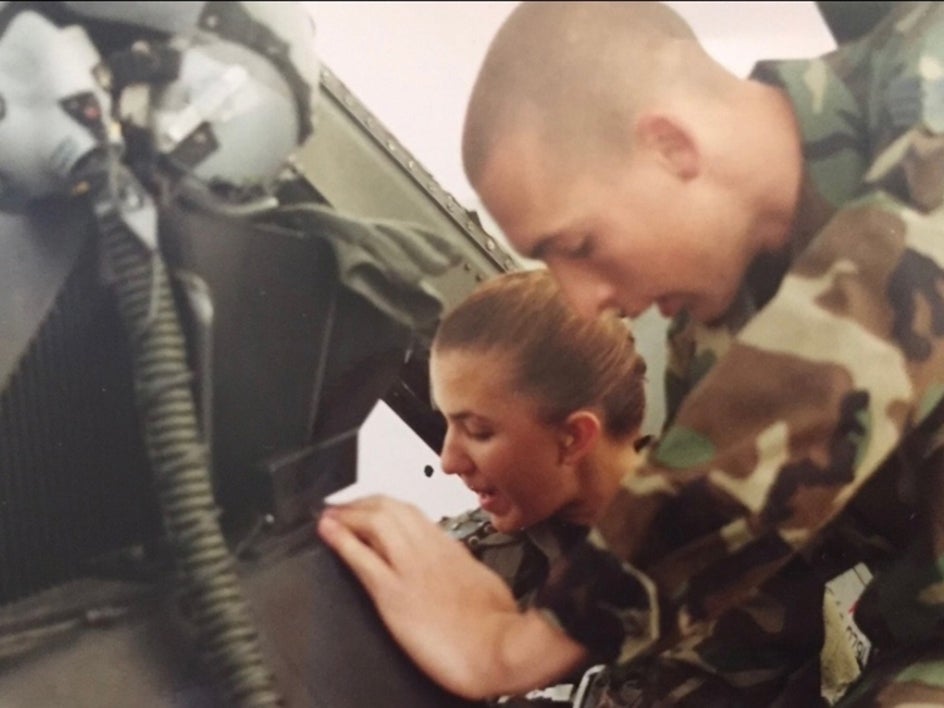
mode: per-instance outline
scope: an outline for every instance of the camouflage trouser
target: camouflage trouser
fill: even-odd
[[[728,685],[714,677],[680,664],[659,662],[658,668],[646,661],[639,661],[634,667],[645,665],[647,669],[638,671],[632,669],[617,681],[609,669],[587,674],[589,680],[585,690],[575,689],[569,700],[562,702],[548,701],[520,696],[487,704],[495,708],[558,708],[564,706],[575,708],[644,708],[663,707],[684,708],[761,708],[766,702],[747,701]]]
[[[750,699],[721,679],[682,663],[661,660],[647,661],[643,660],[634,663],[618,677],[606,670],[596,676],[579,708],[649,708],[653,707],[692,708],[754,708],[766,703]]]
[[[756,708],[760,706],[782,708],[825,708],[828,704],[818,696],[818,671],[799,672],[779,696],[771,700],[746,695],[714,677],[681,671],[677,672],[664,665],[644,679],[627,681],[617,686],[600,681],[584,703],[584,708]],[[874,664],[833,708],[925,708],[944,707],[944,646],[920,651],[910,651],[886,658]]]
[[[913,708],[944,706],[944,646],[940,646],[899,652],[882,658],[867,669],[863,675],[837,704],[836,708],[909,706]]]
[[[693,672],[682,667],[676,670],[664,664],[647,676],[615,685],[601,678],[588,694],[581,708],[761,708],[825,708],[829,705],[818,696],[818,671],[812,666],[809,671],[800,671],[778,697],[765,699],[740,692],[717,678]],[[925,708],[944,707],[944,646],[928,650],[904,653],[876,662],[833,708]]]

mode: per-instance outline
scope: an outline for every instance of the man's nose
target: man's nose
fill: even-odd
[[[440,461],[443,472],[447,474],[461,474],[469,470],[471,466],[471,462],[465,452],[460,443],[458,442],[454,433],[447,429],[440,455]]]
[[[592,276],[584,272],[558,267],[550,267],[551,272],[557,281],[562,292],[572,308],[582,317],[596,317],[606,310],[618,308],[615,290],[610,284],[603,280]]]

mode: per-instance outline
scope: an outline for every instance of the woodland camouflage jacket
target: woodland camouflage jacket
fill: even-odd
[[[861,561],[867,561],[877,576],[858,605],[857,619],[878,647],[916,643],[944,630],[944,524],[944,461],[939,453],[944,377],[944,4],[902,4],[868,36],[819,59],[759,63],[752,77],[786,90],[801,127],[806,170],[789,252],[760,259],[750,269],[737,300],[723,320],[709,327],[679,317],[671,329],[669,371],[670,423],[640,468],[629,473],[602,522],[552,569],[536,602],[597,656],[625,665],[640,655],[672,652],[746,687],[782,675],[791,655],[803,656],[818,650],[823,581]],[[743,652],[713,651],[713,636],[726,646],[739,643]]]

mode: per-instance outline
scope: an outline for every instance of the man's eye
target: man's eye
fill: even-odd
[[[589,257],[593,251],[593,241],[591,237],[588,236],[583,238],[580,242],[569,248],[564,253],[565,256],[571,259],[580,259]]]
[[[472,439],[480,441],[485,441],[491,438],[494,433],[490,430],[470,429],[466,432]]]

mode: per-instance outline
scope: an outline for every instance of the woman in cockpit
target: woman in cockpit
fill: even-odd
[[[593,523],[617,489],[623,471],[633,468],[638,452],[643,411],[645,365],[624,322],[613,316],[590,321],[577,316],[567,305],[555,282],[546,271],[529,271],[503,275],[486,282],[442,320],[432,346],[431,377],[433,400],[446,419],[447,431],[441,454],[443,472],[457,475],[478,497],[479,509],[441,523],[509,581],[518,600],[537,587],[547,568],[547,557],[563,550],[571,538]]]
[[[485,283],[443,319],[432,346],[431,373],[433,399],[449,425],[441,454],[442,470],[457,475],[479,498],[479,507],[459,516],[441,520],[440,526],[467,546],[474,555],[503,578],[522,607],[539,591],[553,561],[565,553],[572,542],[583,536],[617,490],[622,472],[633,467],[642,441],[640,430],[644,409],[644,363],[625,324],[614,316],[592,321],[582,319],[570,310],[555,282],[544,270],[502,275]]]

